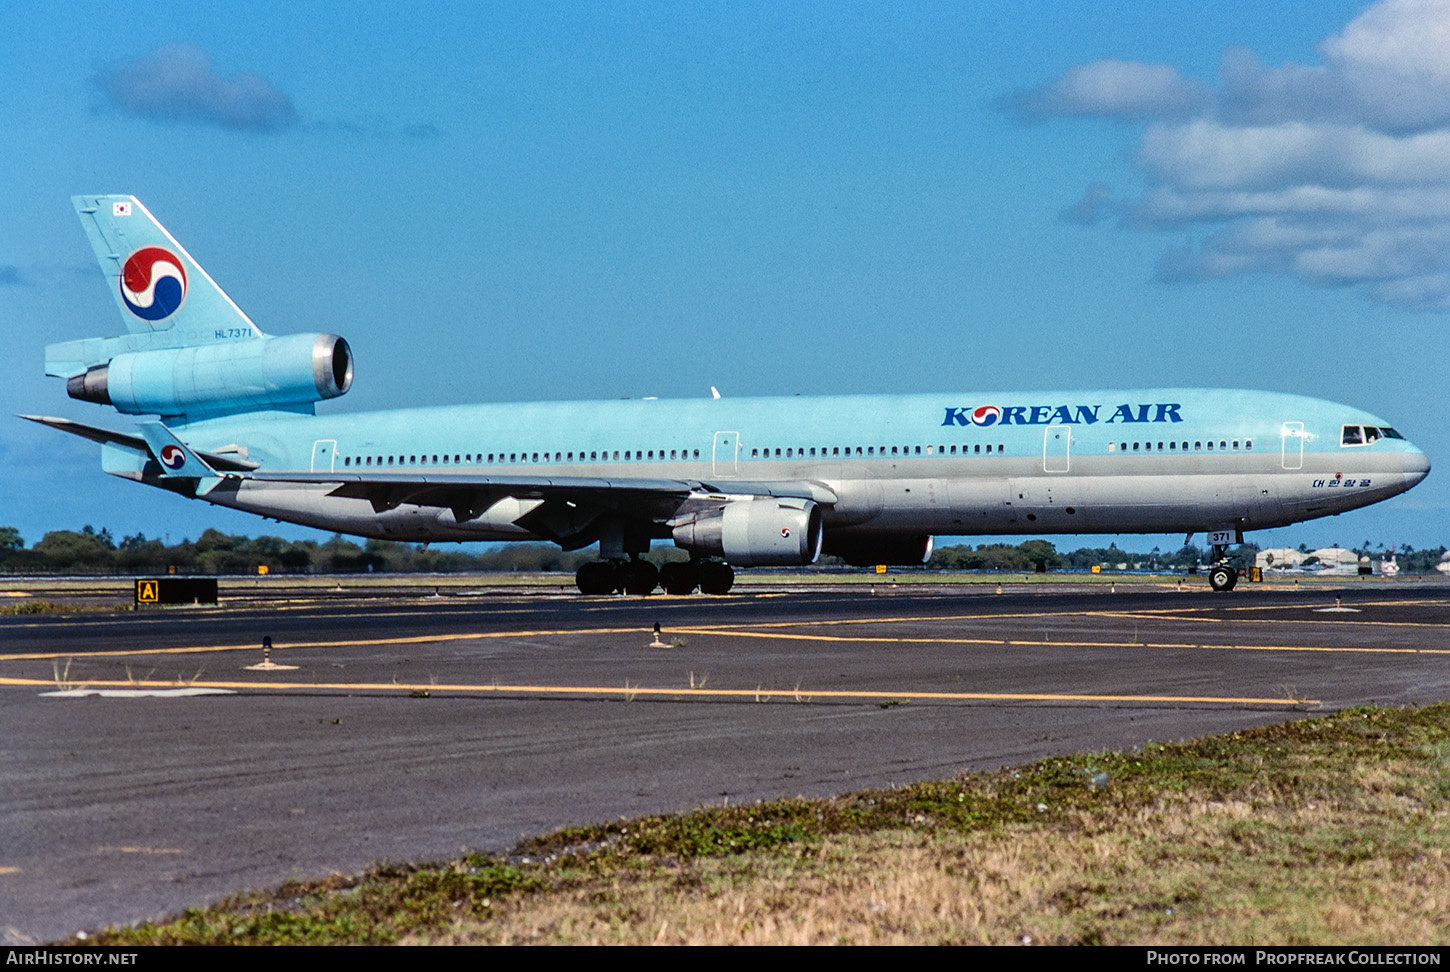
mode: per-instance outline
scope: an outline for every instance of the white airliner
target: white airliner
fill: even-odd
[[[83,196],[73,199],[129,333],[48,346],[46,373],[66,379],[70,396],[143,417],[132,434],[45,416],[25,417],[101,443],[105,472],[227,507],[345,534],[410,541],[547,540],[573,550],[598,542],[601,559],[578,570],[577,583],[584,593],[728,592],[735,567],[810,564],[824,552],[858,565],[922,563],[930,554],[933,535],[1204,532],[1220,563],[1209,573],[1214,589],[1231,589],[1237,577],[1221,557],[1248,530],[1280,526],[1362,507],[1405,492],[1428,474],[1428,458],[1384,420],[1346,405],[1281,393],[1177,388],[770,398],[488,404],[317,416],[314,403],[346,393],[354,377],[348,342],[334,335],[265,336],[133,196]],[[671,540],[693,559],[658,570],[640,558],[654,540]]]

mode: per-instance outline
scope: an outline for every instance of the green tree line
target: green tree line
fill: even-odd
[[[109,530],[88,525],[79,531],[51,531],[29,548],[14,527],[0,527],[0,573],[134,574],[176,572],[190,574],[254,574],[263,566],[269,573],[544,572],[571,573],[598,554],[592,550],[566,552],[546,543],[508,543],[482,553],[381,540],[354,541],[337,535],[323,542],[225,534],[214,529],[172,545],[139,533],[116,540]],[[925,569],[949,571],[983,570],[1025,572],[1091,568],[1172,571],[1185,570],[1203,563],[1207,552],[1191,544],[1171,552],[1130,553],[1115,546],[1059,552],[1050,541],[1036,539],[1017,544],[954,545],[936,549]],[[1446,550],[1445,546],[1418,550],[1406,544],[1396,551],[1402,573],[1432,574]],[[1259,547],[1248,543],[1232,550],[1229,559],[1237,566],[1252,566]],[[660,545],[647,558],[658,564],[688,558],[684,551]],[[1366,542],[1354,552],[1378,559],[1383,553]],[[837,558],[823,557],[819,567],[843,567]]]

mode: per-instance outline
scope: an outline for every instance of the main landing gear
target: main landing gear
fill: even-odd
[[[576,573],[576,583],[581,593],[592,595],[619,593],[640,596],[652,593],[657,586],[674,595],[687,595],[698,589],[706,595],[723,595],[733,587],[734,571],[727,563],[712,561],[693,561],[686,563],[669,563],[658,569],[644,559],[612,562],[593,562],[582,565]]]

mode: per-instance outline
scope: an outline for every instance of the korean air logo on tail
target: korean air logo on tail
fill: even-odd
[[[983,405],[975,408],[970,414],[970,421],[975,425],[981,427],[989,427],[996,424],[1002,416],[1002,410],[999,406],[991,405]]]
[[[158,247],[144,247],[131,254],[124,264],[120,281],[120,293],[128,309],[137,316],[152,323],[160,321],[174,313],[184,301],[187,290],[187,278],[181,260],[168,250]]]
[[[178,470],[186,463],[186,453],[179,447],[174,444],[167,444],[160,450],[159,459],[163,465],[172,470]]]

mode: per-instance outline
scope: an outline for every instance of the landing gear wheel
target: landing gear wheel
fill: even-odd
[[[659,580],[660,586],[670,595],[690,595],[700,583],[700,575],[697,566],[692,563],[682,563],[672,562],[664,565],[660,570]]]
[[[699,583],[701,592],[708,595],[724,595],[733,587],[734,576],[733,570],[728,564],[716,562],[706,562],[699,565],[700,578]]]
[[[658,583],[659,572],[655,566],[647,561],[632,561],[617,565],[614,569],[614,588],[627,595],[644,596],[653,592]]]
[[[1232,567],[1225,565],[1216,565],[1209,571],[1209,580],[1211,588],[1218,592],[1231,591],[1235,586],[1238,578],[1237,571]]]
[[[581,593],[588,595],[606,595],[612,593],[614,589],[614,569],[610,564],[602,562],[590,562],[582,565],[576,572],[576,583]]]

